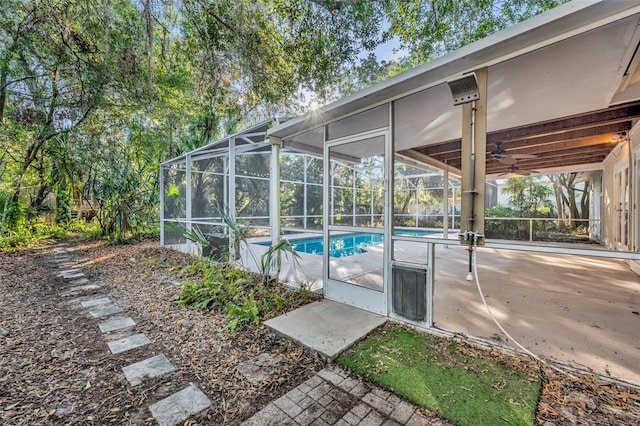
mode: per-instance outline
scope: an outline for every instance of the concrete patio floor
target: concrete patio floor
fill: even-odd
[[[640,278],[622,261],[591,257],[560,255],[479,248],[478,253],[478,273],[484,295],[499,321],[519,342],[536,354],[579,366],[603,375],[640,385]],[[467,253],[461,245],[453,243],[447,247],[436,245],[435,270],[434,320],[436,328],[513,346],[493,323],[480,299],[475,283],[464,280],[467,273]],[[321,256],[302,253],[297,268],[285,261],[283,277],[294,287],[303,282],[321,288]],[[408,243],[396,249],[396,256],[404,260],[426,259],[425,244]],[[358,271],[361,266],[374,264],[371,256],[375,253],[371,252],[346,258]],[[380,270],[381,259],[375,268]]]

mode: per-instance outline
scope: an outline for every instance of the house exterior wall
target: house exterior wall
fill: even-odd
[[[589,216],[590,220],[589,225],[589,234],[590,238],[602,244],[603,240],[602,224],[603,216],[602,212],[603,206],[603,186],[602,171],[593,172],[590,179],[590,195]]]
[[[636,251],[640,250],[640,204],[640,178],[639,174],[640,158],[640,125],[636,124],[629,133],[629,141],[624,141],[618,144],[603,162],[602,195],[602,222],[603,238],[602,242],[607,249]],[[629,183],[628,198],[628,224],[625,237],[625,227],[621,222],[621,210],[624,211],[625,195],[617,175],[627,169]],[[635,272],[640,274],[640,263],[633,261],[629,261],[630,266]]]
[[[619,193],[615,176],[618,171],[626,165],[628,165],[629,151],[627,142],[621,142],[610,153],[603,163],[603,214],[602,218],[603,232],[603,244],[610,249],[620,249],[620,245],[618,229],[619,223]]]

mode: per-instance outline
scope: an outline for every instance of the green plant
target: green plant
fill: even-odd
[[[267,295],[267,296],[264,300],[266,303],[266,310],[271,310],[280,311],[284,308],[289,305],[289,300],[277,293],[274,292]],[[269,301],[273,302],[273,304],[270,304]]]
[[[242,261],[240,254],[241,245],[245,244],[249,253],[253,256],[253,254],[247,241],[250,229],[247,225],[239,221],[234,220],[229,213],[228,210],[223,210],[217,207],[217,214],[221,217],[221,221],[227,226],[232,237],[233,243],[233,252],[234,260],[238,260]]]
[[[296,300],[297,300],[302,304],[306,304],[310,299],[313,293],[310,285],[302,282],[296,290],[295,295]]]
[[[266,253],[261,256],[260,263],[260,271],[264,284],[272,280],[272,271],[279,272],[281,267],[283,254],[286,256],[291,255],[294,262],[294,267],[298,267],[300,256],[295,250],[294,247],[289,240],[283,239],[276,245],[270,246]]]
[[[254,297],[254,292],[251,291],[244,301],[243,305],[238,305],[234,303],[229,303],[226,310],[227,314],[226,319],[228,321],[223,330],[233,332],[241,325],[247,322],[252,322],[257,325],[260,321],[259,313],[260,313],[258,306]]]
[[[65,238],[73,234],[91,230],[93,225],[82,221],[72,221],[69,226],[61,226],[58,224],[45,223],[43,219],[39,218],[28,220],[23,218],[11,228],[5,229],[0,235],[0,249],[5,250],[35,247],[43,245],[55,239],[60,239]]]
[[[68,189],[60,189],[56,195],[56,214],[55,219],[56,223],[66,226],[71,222],[71,195]]]

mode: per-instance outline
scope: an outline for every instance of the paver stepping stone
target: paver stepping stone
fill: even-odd
[[[63,277],[66,275],[74,274],[82,271],[80,270],[82,269],[76,268],[74,269],[69,269],[61,271],[58,272],[58,275]]]
[[[80,279],[74,280],[69,283],[72,285],[85,285],[89,283],[89,280],[86,278],[82,278]]]
[[[95,290],[100,288],[100,286],[96,284],[89,284],[87,285],[83,285],[72,287],[69,290],[72,292],[79,292],[86,291]]]
[[[83,301],[81,302],[81,306],[86,308],[100,305],[110,303],[111,301],[109,297],[102,297],[100,298]]]
[[[135,386],[143,382],[143,380],[147,377],[151,378],[160,376],[172,372],[176,369],[164,354],[161,354],[122,368],[125,376],[131,385]]]
[[[121,318],[116,318],[99,324],[99,327],[102,333],[105,333],[118,330],[129,327],[135,326],[136,324],[132,318],[128,317]]]
[[[70,261],[73,259],[69,256],[59,256],[61,257],[54,258],[53,261],[57,263],[61,263]]]
[[[137,348],[152,343],[144,334],[137,334],[128,337],[108,342],[108,346],[113,354],[117,354],[123,352]]]
[[[172,426],[184,422],[187,418],[204,410],[210,406],[211,402],[203,392],[196,386],[192,384],[190,386],[150,406],[149,408],[153,416],[160,426]]]
[[[117,305],[116,306],[115,304],[106,306],[90,311],[89,310],[89,314],[93,316],[94,318],[98,318],[110,315],[117,313],[122,312],[122,308],[121,308]]]
[[[72,280],[81,278],[85,277],[85,274],[81,272],[76,272],[78,273],[64,274],[62,277],[67,280]]]
[[[276,367],[281,363],[282,359],[279,355],[274,356],[267,353],[263,353],[248,361],[240,363],[236,366],[236,370],[246,378],[250,382],[253,384],[257,384],[274,374]]]

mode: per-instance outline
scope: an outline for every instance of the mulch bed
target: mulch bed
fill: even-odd
[[[16,425],[51,424],[155,424],[147,406],[194,383],[213,401],[212,407],[189,420],[186,424],[239,424],[265,405],[310,377],[325,365],[316,355],[271,332],[263,324],[247,326],[232,334],[222,331],[224,315],[198,311],[176,304],[181,268],[192,261],[191,257],[158,247],[157,240],[140,244],[120,245],[76,242],[69,245],[69,249],[89,280],[102,286],[100,290],[80,296],[69,293],[68,284],[58,277],[48,249],[0,254],[0,412],[0,424]],[[545,367],[541,400],[538,406],[537,423],[546,425],[587,424],[640,424],[640,392],[636,389],[603,382],[592,376],[581,376],[574,379]],[[147,334],[153,344],[116,355],[111,354],[97,326],[103,320],[91,318],[78,302],[99,295],[110,296],[136,323],[135,332]],[[135,387],[130,386],[122,374],[122,367],[155,355],[163,352],[179,370],[164,377],[148,380]],[[282,357],[282,361],[272,377],[256,385],[250,383],[234,369],[238,364],[265,352]]]

